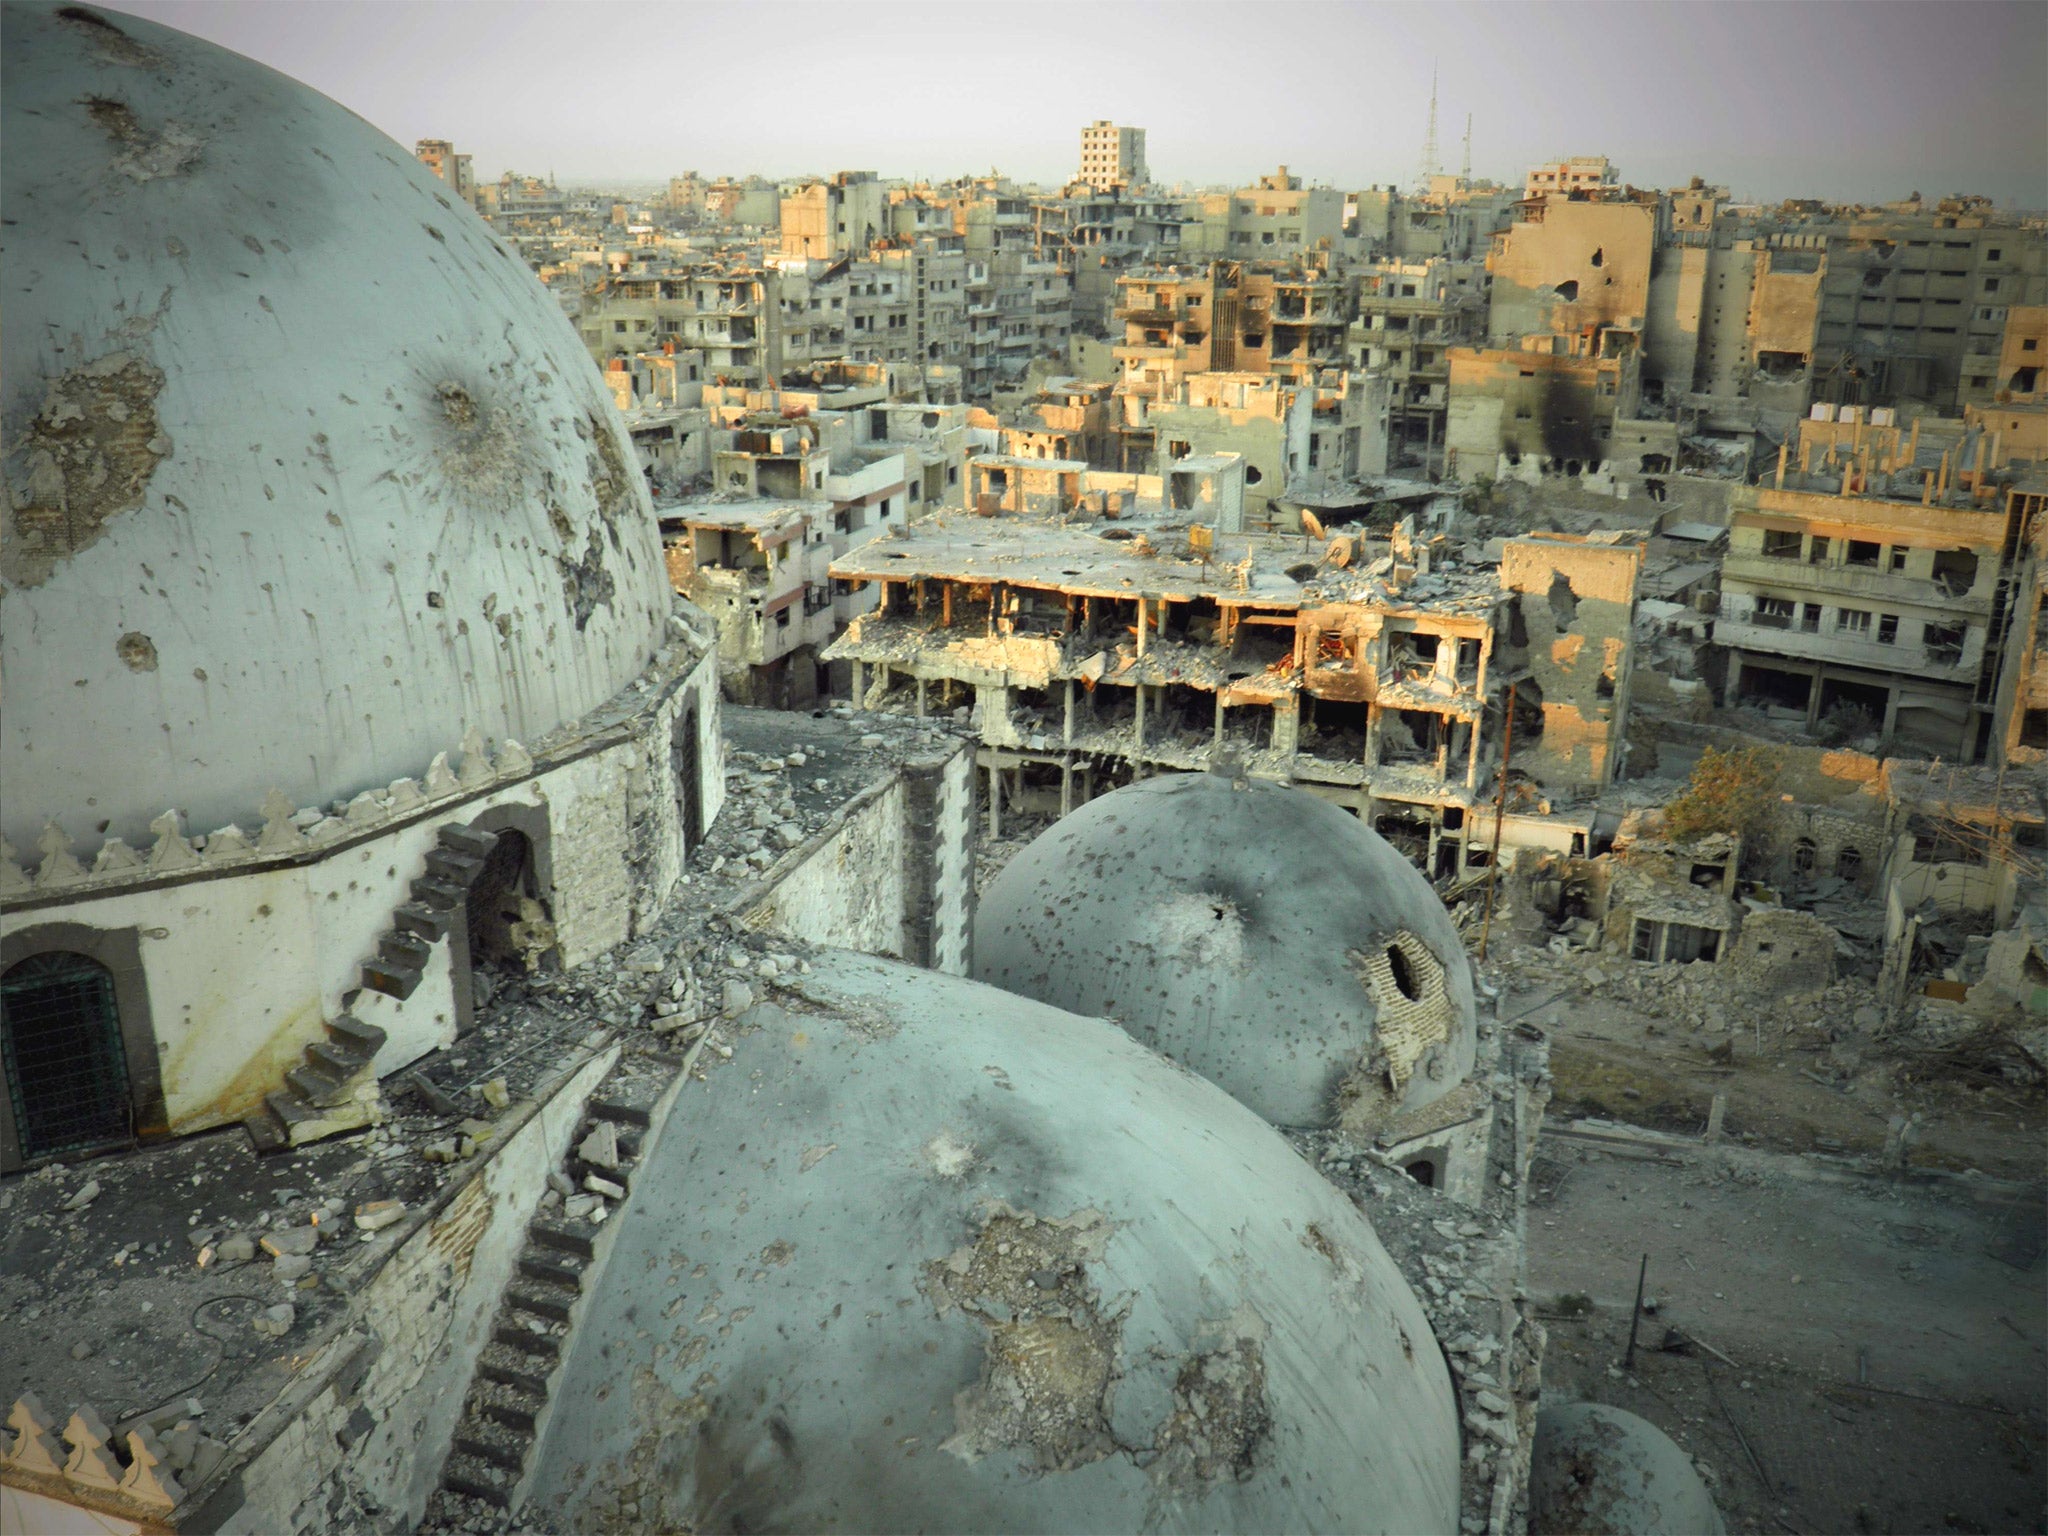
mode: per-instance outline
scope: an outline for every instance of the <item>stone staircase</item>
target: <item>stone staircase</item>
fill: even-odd
[[[629,1189],[655,1104],[673,1077],[672,1073],[626,1083],[617,1067],[592,1095],[577,1139],[533,1222],[477,1365],[442,1477],[442,1489],[508,1510],[513,1506],[585,1293],[585,1280],[599,1256],[604,1222]],[[587,1187],[593,1180],[621,1193],[617,1195]]]
[[[263,1107],[243,1122],[258,1152],[277,1152],[377,1122],[382,1117],[381,1100],[371,1062],[388,1037],[386,1030],[346,1012],[326,1025],[328,1038],[306,1046],[304,1062],[286,1071],[284,1087],[266,1094]],[[424,872],[409,883],[408,899],[394,910],[392,928],[379,936],[376,955],[360,967],[361,988],[403,1002],[419,987],[434,944],[443,940],[463,913],[470,886],[482,871],[496,836],[451,823],[438,829],[438,844],[427,852]]]
[[[374,1122],[381,1118],[381,1099],[371,1063],[386,1039],[385,1031],[344,1013],[326,1024],[327,1038],[307,1045],[302,1063],[286,1070],[286,1087],[266,1094],[263,1108],[243,1122],[258,1153],[279,1152]]]

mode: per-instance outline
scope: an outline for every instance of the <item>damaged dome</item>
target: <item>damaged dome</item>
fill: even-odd
[[[1725,1525],[1689,1455],[1654,1425],[1634,1414],[1601,1404],[1579,1403],[1544,1409],[1538,1417],[1531,1467],[1531,1529],[1535,1536],[1723,1536]]]
[[[531,1461],[530,1505],[566,1522],[690,1530],[1207,1531],[1449,1532],[1457,1526],[1460,1436],[1448,1370],[1415,1297],[1359,1211],[1241,1105],[1111,1028],[971,983],[871,957],[826,951],[800,989],[745,1017],[730,1062],[685,1094],[645,1158],[556,1387],[551,1422]]]
[[[974,948],[976,978],[1076,1013],[1111,1018],[1141,1041],[1209,1078],[1274,1125],[1375,1128],[1396,1113],[1426,1105],[1456,1087],[1472,1069],[1475,1041],[1473,986],[1461,938],[1425,878],[1357,817],[1300,789],[1206,774],[1176,774],[1146,780],[1114,792],[1061,819],[1013,859],[979,899]]]
[[[643,476],[591,360],[553,298],[484,223],[406,151],[340,105],[270,69],[191,36],[92,5],[8,5],[0,87],[5,139],[0,390],[7,495],[0,503],[7,837],[26,850],[48,817],[83,837],[97,824],[146,846],[148,822],[175,805],[198,831],[254,816],[273,787],[305,806],[418,775],[469,731],[528,744],[591,713],[639,675],[663,643],[671,601]]]

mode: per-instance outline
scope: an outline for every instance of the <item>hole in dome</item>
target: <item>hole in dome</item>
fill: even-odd
[[[1388,945],[1386,952],[1394,985],[1401,995],[1411,1001],[1420,1001],[1420,993],[1416,977],[1408,957],[1398,945]]]

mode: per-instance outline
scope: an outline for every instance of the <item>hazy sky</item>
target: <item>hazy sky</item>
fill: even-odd
[[[953,3],[717,3],[275,0],[124,0],[120,8],[199,34],[266,62],[338,99],[408,146],[421,136],[446,138],[473,155],[480,179],[514,168],[580,182],[755,171],[775,177],[853,168],[933,178],[997,167],[1016,178],[1057,182],[1074,171],[1082,123],[1104,117],[1147,128],[1154,179],[1240,182],[1283,161],[1308,180],[1348,188],[1414,178],[1420,163],[1433,63],[1439,68],[1439,160],[1455,172],[1470,112],[1473,173],[1518,183],[1528,164],[1567,153],[1607,153],[1637,185],[1673,185],[1696,173],[1754,199],[1804,195],[1872,201],[1973,190],[2030,208],[2048,207],[2048,4],[1897,0],[1641,3],[1295,4],[1282,0],[1146,3],[957,0]]]

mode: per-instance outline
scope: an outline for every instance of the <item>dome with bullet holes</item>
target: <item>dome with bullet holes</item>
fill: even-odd
[[[1451,1532],[1458,1523],[1460,1436],[1449,1372],[1418,1301],[1359,1209],[1241,1104],[1110,1027],[978,984],[872,957],[820,950],[801,983],[735,1021],[729,1061],[713,1053],[631,1174],[631,1196],[606,1224],[607,1257],[568,1348],[528,1480],[529,1510],[566,1528],[825,1531]]]
[[[253,815],[273,787],[299,804],[331,802],[420,772],[470,731],[532,747],[620,692],[663,645],[671,603],[644,481],[593,364],[555,302],[513,251],[406,151],[349,111],[286,76],[191,36],[89,5],[8,5],[5,17],[0,372],[7,494],[0,531],[6,837],[26,851],[47,819],[82,839],[101,827],[136,842],[167,805],[185,811],[195,832]]]
[[[1076,1013],[1113,1019],[1143,1043],[1198,1071],[1275,1125],[1374,1127],[1444,1096],[1467,1078],[1476,1054],[1471,972],[1459,934],[1427,880],[1386,841],[1343,809],[1295,787],[1209,774],[1173,774],[1120,788],[1059,820],[1006,866],[979,899],[973,966],[977,979]]]

